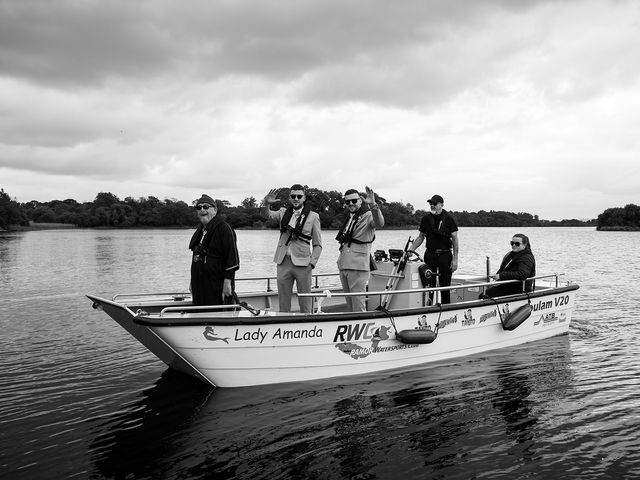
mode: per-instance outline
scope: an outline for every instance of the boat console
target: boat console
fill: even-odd
[[[412,290],[424,288],[419,271],[425,264],[416,258],[408,260],[402,270],[398,273],[400,262],[404,253],[402,250],[396,250],[390,249],[388,255],[382,250],[376,251],[374,257],[378,270],[372,271],[368,286],[369,292]],[[456,288],[451,289],[451,302],[456,303],[477,300],[481,292],[481,287],[472,285],[486,281],[486,277],[476,275],[458,274],[453,277],[451,286]],[[387,309],[419,308],[430,305],[429,294],[423,291],[418,291],[414,293],[392,295],[387,301]],[[370,295],[368,299],[368,310],[375,310],[384,300],[382,295]],[[440,299],[436,297],[431,303],[437,303]]]

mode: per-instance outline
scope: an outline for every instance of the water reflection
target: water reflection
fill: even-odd
[[[93,428],[96,433],[91,445],[95,468],[101,476],[120,478],[150,478],[167,476],[190,478],[281,478],[366,479],[398,477],[403,478],[467,478],[471,470],[499,474],[513,468],[530,469],[539,468],[547,418],[546,405],[555,406],[570,393],[573,381],[569,366],[569,341],[565,337],[542,344],[520,347],[486,355],[469,357],[460,362],[419,367],[407,371],[322,382],[212,390],[200,383],[170,370],[165,371],[157,383],[122,413]]]
[[[538,421],[537,417],[532,414],[533,403],[529,398],[533,390],[530,377],[522,371],[514,371],[513,366],[500,365],[497,370],[497,377],[499,389],[492,403],[505,420],[507,436],[515,441],[522,448],[512,451],[526,461],[531,459],[533,455],[531,449],[534,437],[533,429]]]
[[[334,424],[336,447],[333,454],[339,461],[339,471],[331,478],[387,478],[391,475],[403,478],[421,478],[429,472],[437,472],[457,463],[458,447],[457,439],[467,434],[469,429],[464,421],[459,421],[461,409],[459,400],[449,402],[444,399],[448,396],[447,386],[436,381],[425,384],[424,380],[409,387],[371,395],[366,392],[336,403],[332,417],[339,420]],[[394,464],[394,472],[387,471],[382,465],[391,460]],[[407,381],[415,380],[409,373]],[[427,376],[435,371],[427,369]]]
[[[386,473],[380,466],[381,458],[394,459],[394,474],[411,478],[430,476],[453,478],[468,478],[471,471],[493,472],[498,475],[516,467],[520,471],[532,471],[539,467],[541,452],[547,448],[544,431],[550,420],[548,411],[572,395],[574,382],[570,368],[569,337],[563,336],[545,342],[467,358],[459,364],[427,367],[399,378],[400,384],[412,386],[368,397],[365,393],[336,403],[333,417],[342,419],[340,425],[335,425],[336,442],[341,446],[335,450],[336,459],[340,459],[340,478],[351,478],[365,471],[374,478],[386,478]],[[472,459],[467,458],[471,452],[476,452]]]
[[[8,274],[9,268],[13,266],[15,262],[10,260],[15,258],[16,255],[14,249],[20,246],[14,241],[19,238],[19,234],[4,232],[0,232],[0,274],[3,280],[8,279]]]
[[[168,368],[161,376],[153,387],[142,392],[142,398],[127,406],[126,411],[92,428],[95,432],[95,437],[90,445],[94,459],[93,464],[98,473],[106,478],[157,478],[157,469],[162,464],[159,460],[171,455],[176,443],[180,439],[181,433],[190,420],[207,402],[213,390],[210,386]]]
[[[3,258],[9,250],[11,246],[11,243],[19,238],[19,234],[11,232],[0,232],[0,258]]]
[[[549,228],[534,231],[544,271],[562,271],[581,285],[569,336],[400,372],[295,384],[215,391],[209,398],[208,388],[190,379],[173,378],[167,371],[150,390],[141,390],[157,379],[162,366],[113,322],[92,313],[82,293],[111,294],[184,288],[188,283],[185,231],[153,230],[123,231],[75,230],[0,234],[0,294],[5,295],[0,311],[5,343],[12,342],[2,363],[0,477],[15,478],[338,478],[554,478],[559,470],[574,478],[635,478],[640,476],[640,425],[638,421],[640,357],[640,335],[635,318],[639,298],[637,235],[615,235],[581,229]],[[244,276],[272,274],[273,232],[241,231],[239,237]],[[465,229],[465,248],[460,260],[466,273],[483,271],[485,255],[502,258],[502,246],[495,252],[485,251],[505,229]],[[382,230],[375,244],[386,249],[404,245],[409,232]],[[335,271],[335,249],[327,249],[317,267],[320,272]],[[614,256],[592,256],[586,263],[582,251],[598,251],[604,234]],[[22,470],[2,476],[14,464]]]
[[[360,473],[369,471],[376,460],[375,442],[369,441],[374,433],[372,429],[376,430],[383,426],[378,423],[379,418],[373,405],[374,398],[358,395],[338,401],[334,406],[334,418],[339,419],[334,425],[336,447],[334,451],[335,458],[339,461],[338,467],[343,478],[350,478]]]
[[[542,345],[543,351],[536,351],[534,346],[520,347],[512,350],[509,355],[509,361],[497,365],[495,369],[497,389],[491,403],[504,421],[507,440],[505,453],[522,469],[531,471],[535,469],[534,464],[540,457],[541,444],[544,440],[544,427],[539,424],[545,419],[547,405],[554,405],[570,396],[573,382],[569,366],[570,362],[569,337],[565,335],[548,340]]]
[[[113,235],[102,235],[95,238],[95,254],[98,270],[102,274],[108,274],[116,261],[116,249]]]

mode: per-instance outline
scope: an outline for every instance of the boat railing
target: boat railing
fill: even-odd
[[[555,278],[556,287],[559,287],[559,277],[565,275],[564,273],[554,273],[552,274],[530,277],[523,281],[515,280],[496,281],[481,283],[476,283],[465,285],[455,285],[447,287],[416,289],[407,290],[407,292],[444,290],[449,290],[464,287],[476,287],[519,282],[523,283],[527,281],[548,278]],[[267,292],[274,291],[271,287],[271,280],[277,280],[277,276],[261,276],[257,277],[245,277],[236,279],[236,282],[247,281],[267,281]],[[313,288],[320,288],[318,280],[321,277],[339,277],[339,272],[332,273],[313,274]],[[371,273],[377,276],[387,278],[404,278],[404,275],[400,274],[376,272]],[[308,294],[299,294],[302,296],[318,296],[317,292]],[[381,292],[368,292],[368,294],[378,294]],[[385,289],[382,294],[388,293],[390,291]],[[357,296],[363,295],[360,293],[351,294]],[[344,293],[344,296],[352,295]],[[400,293],[400,291],[395,291],[395,293]]]
[[[260,276],[256,277],[244,277],[236,279],[236,283],[240,282],[249,281],[267,281],[267,287],[266,291],[268,292],[275,291],[271,287],[271,281],[277,281],[277,276]],[[324,277],[338,277],[340,273],[337,272],[333,273],[322,273],[312,274],[313,286],[315,288],[319,288],[319,278]]]
[[[168,296],[173,297],[174,300],[180,300],[186,297],[191,297],[191,292],[168,292],[166,293],[141,293],[121,294],[117,294],[112,297],[112,301],[127,299],[138,299],[146,297],[159,297]]]
[[[410,294],[421,292],[439,292],[449,290],[464,288],[474,288],[513,283],[523,283],[518,280],[503,280],[505,281],[483,282],[477,282],[439,287],[431,287],[396,290],[389,289],[381,291],[368,291],[363,294],[368,297],[379,296]],[[242,308],[247,308],[247,304],[226,304],[224,305],[184,306],[175,306],[163,308],[159,313],[160,317],[170,313],[204,312],[232,310],[238,310]],[[296,293],[300,297],[310,297],[318,299],[323,298],[358,296],[362,296],[363,292],[335,292],[328,290],[324,290],[310,293]],[[525,280],[555,279],[555,288],[560,287],[560,277],[566,274],[562,273],[553,273],[555,274],[541,275],[529,278]],[[113,297],[120,297],[135,296],[135,294],[128,295],[122,294]],[[328,276],[331,274],[320,274],[324,276]],[[163,295],[177,295],[168,293]]]
[[[175,300],[179,301],[191,297],[191,292],[165,292],[163,293],[139,293],[117,294],[112,297],[112,301],[131,299],[138,299],[146,297],[171,297]],[[266,281],[267,286],[266,291],[271,292],[275,290],[271,287],[271,281],[277,280],[277,276],[259,276],[255,277],[244,277],[235,279],[236,283],[254,281]],[[338,277],[339,273],[335,272],[336,273],[323,273],[313,274],[313,288],[320,288],[319,278],[324,277]]]
[[[442,287],[434,287],[416,288],[404,290],[396,290],[388,289],[381,291],[369,291],[364,294],[368,296],[379,296],[391,294],[404,294],[422,292],[430,292],[443,291],[463,288],[473,288],[520,282],[523,283],[530,280],[549,279],[555,279],[555,288],[559,288],[560,282],[559,277],[566,275],[563,273],[553,273],[555,274],[541,275],[528,278],[524,281],[512,280],[459,284]],[[117,294],[113,296],[112,301],[131,299],[154,298],[166,296],[171,297],[175,301],[181,301],[191,297],[191,292],[167,292],[165,293],[143,293]],[[364,295],[360,292],[335,292],[327,290],[308,293],[298,293],[297,295],[301,297],[329,297],[334,296],[338,297],[359,296]],[[237,282],[242,281],[267,281],[267,292],[275,291],[270,287],[270,281],[278,278],[274,276],[261,276],[257,277],[247,277],[236,279]],[[323,274],[314,274],[314,288],[320,288],[318,278],[323,277],[337,276],[339,273],[325,273]],[[403,275],[394,274],[376,273],[376,275],[392,278],[402,278]],[[167,307],[183,311],[187,308],[196,310],[200,307]],[[236,307],[233,305],[224,305],[219,308],[231,308]]]
[[[477,282],[459,285],[461,284],[439,287],[434,287],[416,288],[400,290],[394,290],[390,289],[379,291],[356,292],[336,292],[326,291],[306,293],[298,293],[298,297],[336,297],[359,296],[382,296],[392,294],[411,294],[421,292],[432,292],[452,290],[456,289],[473,288],[513,283],[523,283],[530,280],[534,280],[551,278],[555,278],[555,287],[558,288],[560,284],[559,277],[565,275],[564,273],[556,273],[552,274],[530,277],[523,281],[517,280],[510,280],[486,282]]]
[[[160,317],[167,313],[174,312],[178,312],[182,313],[189,312],[196,312],[198,311],[209,312],[213,310],[220,310],[220,311],[232,309],[241,309],[243,305],[235,304],[227,304],[223,305],[216,305],[194,306],[168,307],[163,308],[160,312]]]

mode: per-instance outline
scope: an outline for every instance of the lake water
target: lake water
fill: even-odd
[[[82,479],[362,479],[573,478],[638,478],[640,474],[640,330],[637,313],[640,302],[640,233],[597,232],[592,228],[526,228],[538,263],[538,274],[560,272],[581,286],[569,334],[530,344],[409,369],[361,376],[268,386],[213,390],[197,381],[172,372],[103,313],[92,309],[86,293],[109,297],[116,293],[185,291],[189,282],[189,230],[55,230],[0,234],[0,478],[21,479],[77,478]],[[515,229],[500,228],[462,228],[459,269],[460,273],[484,273],[487,255],[495,271]],[[277,231],[237,231],[242,266],[239,277],[273,275],[276,267],[271,262]],[[316,272],[336,272],[336,232],[324,232],[325,248]],[[375,249],[403,248],[411,231],[378,231]]]

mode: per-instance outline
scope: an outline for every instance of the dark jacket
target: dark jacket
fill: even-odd
[[[536,275],[535,258],[528,244],[525,249],[519,252],[510,252],[505,255],[497,273],[500,275],[500,280],[518,280],[522,281],[528,278]],[[532,291],[534,286],[534,281],[530,280],[526,282],[525,291]]]
[[[234,280],[235,273],[239,268],[239,259],[236,236],[232,228],[217,215],[204,228],[201,224],[196,230],[190,241],[189,248],[194,251],[193,264],[202,264],[202,268],[214,279],[221,281],[226,278]],[[206,233],[203,240],[200,241],[204,229]]]

